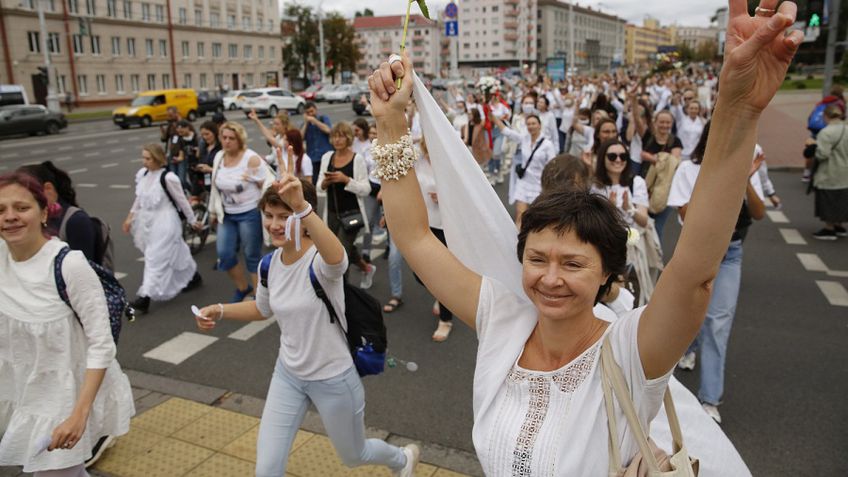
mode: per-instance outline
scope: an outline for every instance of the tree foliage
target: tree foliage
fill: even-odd
[[[323,25],[327,66],[327,72],[334,81],[337,75],[344,71],[355,71],[358,62],[362,56],[356,42],[355,31],[352,24],[347,21],[341,14],[333,12],[323,19]]]
[[[355,17],[372,17],[375,15],[374,14],[373,10],[369,8],[365,8],[364,10],[355,12]]]
[[[284,15],[292,19],[296,25],[295,31],[283,50],[284,68],[288,77],[296,77],[300,74],[307,85],[311,70],[318,64],[319,53],[318,46],[318,21],[310,7],[292,3],[285,7]]]

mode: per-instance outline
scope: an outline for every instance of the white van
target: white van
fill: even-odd
[[[28,98],[24,87],[20,85],[0,85],[0,106],[13,105],[25,105],[29,104]]]

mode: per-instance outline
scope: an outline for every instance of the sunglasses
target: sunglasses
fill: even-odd
[[[621,153],[607,152],[605,158],[611,162],[621,161],[622,162],[627,162],[629,159],[629,155],[625,152]]]

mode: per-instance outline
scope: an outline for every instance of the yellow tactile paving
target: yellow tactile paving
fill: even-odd
[[[226,445],[220,452],[235,457],[252,462],[256,461],[256,445],[259,425],[257,425],[246,432],[233,441]],[[311,438],[315,434],[302,430],[298,430],[292,446],[292,451],[296,450]]]
[[[222,454],[215,454],[188,473],[184,477],[253,477],[255,474],[255,463],[243,460]]]
[[[132,420],[132,428],[139,427],[160,434],[168,436],[195,420],[212,411],[212,407],[202,404],[178,398],[172,398],[145,412]]]
[[[222,409],[215,408],[171,435],[171,437],[214,450],[218,451],[253,427],[257,426],[259,422],[258,418],[253,417]]]
[[[114,446],[106,451],[96,465],[96,469],[112,474],[120,475],[119,469],[130,459],[148,452],[165,437],[138,427],[135,427],[127,434],[118,438]]]
[[[467,477],[466,474],[457,473],[446,469],[438,468],[432,477]]]
[[[147,453],[127,460],[115,474],[121,477],[168,477],[181,476],[193,469],[213,455],[213,451],[172,438],[166,438]]]

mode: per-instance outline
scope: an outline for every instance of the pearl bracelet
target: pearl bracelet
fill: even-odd
[[[416,155],[411,136],[408,130],[406,135],[402,136],[397,142],[389,144],[380,145],[375,142],[372,148],[371,153],[376,165],[374,175],[381,180],[397,180],[406,175],[413,167],[416,160]]]

